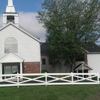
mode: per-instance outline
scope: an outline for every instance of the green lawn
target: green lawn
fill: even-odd
[[[12,87],[0,88],[0,100],[100,100],[100,85],[70,85],[70,86],[68,85],[66,86],[34,86],[26,87],[22,87],[16,88],[18,87]]]

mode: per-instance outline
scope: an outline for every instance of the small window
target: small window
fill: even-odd
[[[11,37],[9,39],[8,37],[5,41],[4,46],[4,52],[7,53],[18,53],[18,45],[17,40]]]
[[[46,59],[43,58],[42,61],[42,65],[46,65]]]
[[[7,16],[7,23],[12,22],[14,23],[14,16]]]

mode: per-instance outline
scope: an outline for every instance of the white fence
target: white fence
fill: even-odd
[[[98,73],[41,73],[37,74],[12,74],[0,75],[1,78],[0,83],[0,87],[13,86],[17,86],[17,87],[21,86],[25,86],[40,85],[47,85],[45,86],[50,85],[68,85],[83,84],[100,84],[100,74]]]

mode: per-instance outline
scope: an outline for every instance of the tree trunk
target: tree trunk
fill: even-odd
[[[74,72],[74,69],[76,65],[75,54],[73,59],[72,66],[72,72]]]

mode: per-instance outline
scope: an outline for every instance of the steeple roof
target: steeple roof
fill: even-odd
[[[6,12],[13,13],[15,13],[15,9],[13,4],[13,0],[8,0],[8,4],[6,8]]]

